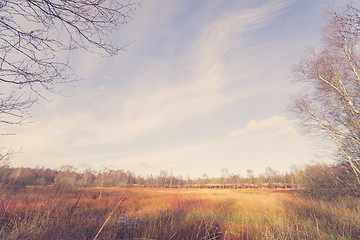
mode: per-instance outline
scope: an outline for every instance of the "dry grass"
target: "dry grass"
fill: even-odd
[[[96,189],[56,192],[53,188],[33,189],[29,188],[25,191],[12,193],[8,192],[0,192],[0,239],[93,239],[102,227],[97,239],[360,239],[360,199],[344,198],[336,201],[328,202],[304,198],[293,192],[270,190],[211,190],[177,189],[110,189],[103,191],[100,199],[100,190]]]

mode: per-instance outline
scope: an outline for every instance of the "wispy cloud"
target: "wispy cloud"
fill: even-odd
[[[253,120],[248,123],[245,127],[231,132],[227,135],[230,137],[235,137],[248,136],[260,133],[269,132],[269,131],[275,136],[283,136],[297,134],[296,130],[293,126],[293,121],[289,120],[284,117],[275,115],[276,116],[258,121],[259,120]]]
[[[137,88],[135,93],[127,99],[123,105],[117,107],[119,113],[115,115],[114,121],[118,121],[118,125],[111,122],[112,132],[122,135],[116,139],[130,140],[157,129],[165,124],[178,122],[193,116],[208,114],[229,103],[248,97],[254,93],[247,83],[247,79],[258,74],[255,65],[256,59],[251,57],[250,51],[245,48],[248,31],[258,29],[283,12],[285,7],[295,1],[269,1],[256,8],[232,12],[204,26],[188,48],[184,49],[186,53],[178,60],[161,60],[149,66],[148,70],[138,76],[144,87]],[[231,70],[227,65],[233,66],[234,59],[228,59],[226,54],[234,48],[245,56],[236,59],[238,67],[242,70],[240,75],[230,74]],[[244,85],[231,93],[223,91],[230,83],[243,81]],[[153,87],[149,82],[156,79],[157,84]],[[181,74],[175,77],[173,73]],[[252,63],[254,67],[249,67]],[[162,82],[164,86],[158,84]]]
[[[86,161],[107,161],[124,165],[134,162],[143,168],[150,167],[149,159],[166,161],[176,157],[176,161],[180,161],[184,152],[192,153],[187,159],[208,159],[207,153],[216,146],[216,157],[220,158],[230,142],[240,140],[227,138],[225,142],[218,145],[212,144],[205,146],[184,148],[177,146],[171,151],[162,146],[157,148],[154,154],[138,151],[125,157],[119,154],[119,146],[137,149],[136,145],[142,138],[164,134],[169,129],[175,129],[180,125],[185,128],[189,127],[185,124],[200,116],[205,122],[208,115],[217,117],[216,112],[227,106],[267,91],[276,84],[268,73],[264,81],[264,72],[268,65],[262,61],[257,54],[260,50],[251,45],[251,38],[256,31],[264,27],[287,10],[294,0],[263,1],[247,1],[246,7],[234,1],[235,7],[221,11],[214,9],[207,14],[215,17],[205,19],[197,19],[197,14],[192,15],[192,19],[180,19],[187,21],[197,21],[197,27],[192,29],[192,35],[187,37],[186,44],[181,43],[174,37],[161,48],[157,44],[162,43],[162,38],[177,30],[169,23],[173,21],[172,14],[180,10],[173,7],[173,3],[166,2],[165,6],[173,10],[161,9],[161,14],[154,20],[139,28],[133,28],[129,33],[143,40],[140,47],[135,44],[131,47],[137,50],[146,49],[142,52],[128,52],[126,56],[134,62],[119,60],[124,66],[113,64],[114,68],[123,69],[108,69],[108,62],[97,56],[84,54],[77,58],[80,75],[85,78],[93,78],[100,77],[105,82],[100,82],[92,79],[92,85],[87,85],[73,99],[60,100],[61,104],[51,108],[51,119],[39,119],[37,124],[19,135],[18,145],[24,146],[24,152],[34,156],[42,155],[44,158],[61,159],[59,152],[65,154],[68,162],[76,158]],[[296,133],[290,121],[279,115],[259,121],[253,120],[242,129],[231,132],[229,136],[243,136],[269,130],[277,137]],[[96,148],[109,152],[95,154],[84,151]],[[153,48],[164,50],[154,57],[140,54],[154,54]],[[157,12],[161,1],[154,1],[152,11]],[[190,144],[184,141],[179,145]],[[151,44],[145,45],[149,38]],[[215,4],[210,2],[204,5]],[[187,4],[177,3],[182,6]],[[192,129],[181,129],[188,131]]]
[[[298,133],[298,131],[293,127],[295,126],[288,126],[283,128],[282,128],[275,132],[274,135],[279,137],[286,136],[297,135]]]
[[[285,7],[294,1],[268,1],[264,4],[245,10],[234,11],[228,14],[221,16],[206,24],[193,39],[191,44],[183,49],[185,53],[178,59],[161,59],[149,64],[145,71],[137,73],[137,77],[132,85],[130,92],[126,93],[120,89],[119,92],[109,89],[103,85],[96,85],[96,91],[82,94],[83,99],[97,99],[89,101],[88,106],[79,113],[74,112],[69,115],[59,115],[59,119],[52,122],[53,126],[61,126],[63,134],[68,134],[67,141],[80,146],[132,141],[144,135],[159,129],[163,126],[169,124],[175,124],[192,117],[211,113],[225,105],[263,91],[250,80],[259,74],[256,63],[257,59],[251,55],[251,49],[246,48],[249,32],[261,28],[274,18],[283,12]],[[98,68],[99,59],[90,58],[82,63],[84,72],[91,71]],[[242,55],[235,60],[226,55],[234,49]],[[231,92],[222,91],[235,81],[239,86]],[[235,61],[241,73],[232,69]],[[100,116],[101,112],[110,114],[106,116]],[[261,89],[266,90],[266,84]],[[124,93],[128,98],[123,99]],[[99,96],[99,90],[103,94]],[[91,95],[97,94],[95,98]]]

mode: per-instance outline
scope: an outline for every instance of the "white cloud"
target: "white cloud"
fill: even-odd
[[[54,118],[39,120],[39,123],[21,134],[20,146],[26,146],[25,152],[35,157],[41,155],[48,159],[65,159],[70,162],[75,158],[90,159],[114,161],[114,164],[119,162],[118,147],[113,156],[88,154],[79,149],[77,153],[67,152],[69,148],[85,149],[87,145],[92,149],[106,145],[132,142],[149,133],[161,133],[169,124],[176,127],[178,123],[199,116],[210,115],[223,106],[268,90],[270,84],[275,85],[267,73],[267,83],[262,82],[254,84],[254,79],[262,79],[264,75],[262,71],[266,68],[254,51],[246,46],[251,31],[261,28],[274,18],[283,12],[286,7],[294,1],[283,1],[275,0],[247,10],[235,9],[213,18],[200,27],[189,44],[178,50],[182,54],[168,58],[157,57],[147,62],[141,60],[149,56],[135,56],[139,62],[124,67],[132,70],[134,78],[115,70],[107,72],[102,58],[98,55],[84,54],[78,57],[78,70],[82,77],[91,77],[97,74],[102,76],[104,72],[109,76],[102,77],[108,81],[103,85],[98,83],[72,99],[60,101],[68,103],[61,106],[62,110],[53,114]],[[276,116],[262,121],[252,121],[244,128],[229,134],[231,136],[241,136],[271,129],[275,135],[282,136],[295,133],[289,121],[282,117]],[[172,151],[165,155],[162,150],[153,155],[139,151],[136,156],[130,156],[122,161],[129,163],[148,163],[148,159],[167,159],[179,156],[189,149],[181,149],[177,151]],[[191,150],[191,155],[206,159],[206,153],[213,147]],[[159,17],[158,21],[162,23],[173,17],[170,13],[166,20]],[[57,156],[59,152],[66,153],[68,158]],[[224,155],[219,146],[218,156]],[[152,32],[165,31],[159,27]],[[167,46],[173,46],[173,42],[167,42]],[[220,145],[226,149],[228,143]],[[164,9],[161,14],[169,14]],[[129,143],[129,148],[137,148]],[[114,83],[118,77],[118,86]],[[142,35],[134,28],[136,34]],[[150,167],[144,164],[142,168]],[[144,36],[145,42],[148,36]]]
[[[237,60],[237,69],[241,69],[241,75],[230,75],[226,64],[234,59],[226,59],[224,55],[235,47],[239,48],[246,43],[246,35],[248,31],[258,29],[283,12],[285,7],[295,1],[271,1],[271,4],[267,3],[257,8],[228,14],[207,25],[194,41],[183,59],[152,64],[147,72],[143,73],[139,78],[146,82],[141,90],[137,89],[137,93],[132,96],[119,108],[120,114],[119,118],[125,121],[119,122],[112,132],[116,133],[121,132],[120,138],[124,140],[130,140],[156,129],[167,123],[177,122],[192,116],[208,114],[227,104],[246,97],[253,93],[250,87],[245,84],[238,91],[223,93],[223,89],[233,82],[245,81],[258,73],[258,66],[249,67],[251,63],[256,61],[246,49],[242,49],[243,57]],[[181,79],[172,79],[180,77],[171,75],[172,72],[181,73]],[[159,82],[153,88],[148,79],[154,82]],[[158,86],[162,79],[166,82],[165,86]]]
[[[277,136],[281,137],[286,136],[297,135],[298,133],[298,131],[292,126],[287,126],[289,127],[282,128],[276,132],[275,133],[274,135]]]
[[[263,120],[257,121],[259,120],[253,120],[248,123],[244,128],[230,132],[228,135],[229,137],[233,137],[248,136],[260,133],[262,133],[270,131],[275,131],[274,135],[277,136],[284,136],[294,134],[298,133],[297,132],[292,125],[293,125],[293,121],[288,120],[284,117],[275,115],[277,116],[275,116]]]
[[[254,169],[258,174],[266,166],[271,166],[278,170],[285,171],[289,162],[300,163],[304,152],[304,149],[300,138],[276,138],[272,139],[266,138],[243,138],[224,138],[213,140],[208,140],[200,143],[179,145],[164,149],[151,149],[146,152],[137,152],[130,156],[120,157],[114,160],[104,161],[108,165],[117,166],[121,168],[130,169],[136,169],[135,172],[143,174],[150,169],[152,173],[158,174],[160,170],[167,170],[172,168],[172,165],[177,167],[172,169],[174,171],[174,175],[187,173],[194,177],[198,177],[203,173],[213,176],[219,176],[222,168],[227,167],[233,172],[243,172],[245,175],[245,169]],[[149,165],[151,168],[146,169]]]
[[[248,80],[260,74],[255,63],[256,57],[251,55],[245,47],[241,49],[242,55],[237,60],[237,71],[231,73],[228,65],[233,64],[234,59],[227,59],[225,54],[234,48],[240,48],[246,43],[246,36],[249,30],[254,30],[261,27],[271,19],[281,13],[284,7],[292,1],[272,1],[271,4],[265,4],[260,7],[225,15],[206,25],[188,48],[184,49],[187,53],[179,59],[173,60],[159,60],[149,65],[147,70],[138,73],[133,89],[126,99],[122,99],[121,89],[118,94],[104,95],[100,101],[89,103],[92,107],[86,116],[82,116],[83,120],[79,121],[77,114],[70,116],[66,126],[71,131],[77,132],[87,129],[93,133],[91,138],[80,137],[73,143],[81,145],[106,144],[112,142],[121,142],[132,141],[148,133],[159,129],[166,124],[173,124],[194,116],[209,114],[225,105],[250,96],[250,95],[264,91],[266,87],[259,88]],[[109,116],[100,116],[104,121],[98,122],[92,114],[99,115],[94,109],[103,109],[108,107]],[[231,92],[224,92],[223,89],[233,82],[242,82],[241,87]],[[103,86],[99,85],[97,90],[104,90]]]

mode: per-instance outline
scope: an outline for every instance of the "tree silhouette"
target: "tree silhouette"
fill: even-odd
[[[110,56],[119,53],[122,48],[113,44],[110,38],[111,33],[134,16],[134,11],[139,4],[131,0],[24,0],[20,1],[10,0],[1,0],[0,6],[0,123],[11,124],[21,123],[26,115],[28,108],[40,99],[46,97],[44,93],[48,92],[62,93],[56,86],[66,85],[78,79],[70,65],[68,59],[71,50],[80,49]]]
[[[360,10],[349,3],[341,13],[334,12],[329,15],[328,22],[323,35],[323,49],[318,53],[313,51],[309,57],[303,60],[295,67],[294,72],[298,80],[307,84],[302,95],[294,99],[293,110],[301,120],[305,130],[312,133],[316,132],[324,133],[332,139],[337,146],[345,160],[350,164],[359,182],[360,168],[360,56]]]

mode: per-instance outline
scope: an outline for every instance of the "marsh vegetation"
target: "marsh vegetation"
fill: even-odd
[[[101,190],[97,188],[58,191],[53,187],[46,187],[40,188],[28,187],[23,191],[12,192],[2,191],[0,209],[0,239],[95,239],[123,239],[360,239],[360,199],[352,197],[344,197],[333,200],[322,200],[304,197],[297,191],[266,189],[163,189],[139,188],[121,189],[117,188]]]

